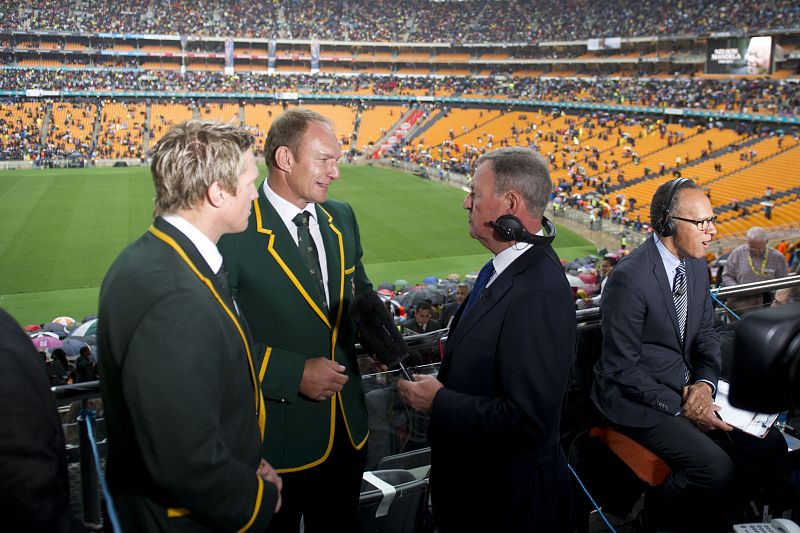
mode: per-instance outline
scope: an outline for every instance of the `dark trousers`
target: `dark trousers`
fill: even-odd
[[[651,525],[682,531],[730,531],[735,504],[749,501],[759,492],[776,488],[780,482],[787,446],[780,432],[772,428],[763,440],[737,430],[702,432],[683,416],[665,417],[663,422],[653,428],[634,428],[617,426],[618,430],[640,443],[665,461],[672,471],[663,484],[650,492],[646,501],[646,511]]]
[[[331,452],[324,462],[316,466],[302,471],[282,474],[283,484],[281,509],[273,518],[268,528],[268,533],[298,533],[302,516],[305,533],[317,533],[335,531],[354,532],[358,530],[358,509],[363,471],[366,459],[366,446],[357,451],[351,444],[340,409],[336,409],[336,416],[334,440]]]

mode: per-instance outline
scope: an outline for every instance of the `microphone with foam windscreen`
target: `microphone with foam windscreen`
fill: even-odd
[[[359,339],[361,344],[367,352],[375,355],[379,362],[391,368],[398,365],[406,378],[410,381],[414,380],[402,361],[408,356],[408,348],[406,342],[400,334],[383,302],[374,291],[366,291],[355,298],[350,306],[351,317],[359,332]]]

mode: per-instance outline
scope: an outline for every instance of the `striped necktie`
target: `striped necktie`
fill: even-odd
[[[676,313],[678,320],[680,335],[680,339],[682,343],[684,342],[687,314],[687,285],[685,271],[685,264],[682,259],[676,269],[673,286],[673,296]]]

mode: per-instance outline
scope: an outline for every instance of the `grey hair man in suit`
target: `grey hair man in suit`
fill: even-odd
[[[780,434],[772,430],[764,441],[735,430],[718,417],[714,397],[720,372],[720,339],[715,330],[705,255],[716,232],[714,212],[706,195],[689,179],[679,178],[659,186],[651,202],[651,221],[656,233],[617,265],[608,279],[601,302],[603,343],[602,355],[595,368],[595,382],[592,393],[593,402],[612,425],[661,457],[672,469],[664,483],[649,493],[646,508],[649,523],[661,527],[709,532],[730,530],[729,496],[743,496],[748,485],[777,483],[778,468],[787,448]]]
[[[429,436],[432,449],[432,504],[438,530],[445,532],[494,531],[572,531],[574,520],[569,476],[558,433],[562,398],[565,393],[576,335],[576,318],[570,289],[557,256],[549,243],[554,235],[544,236],[543,213],[552,187],[546,160],[536,152],[521,148],[502,148],[483,155],[478,161],[464,208],[468,211],[470,234],[495,256],[481,270],[469,299],[460,306],[452,322],[445,354],[437,379],[428,375],[397,383],[401,398],[414,409],[431,413]],[[503,233],[502,226],[527,230]]]

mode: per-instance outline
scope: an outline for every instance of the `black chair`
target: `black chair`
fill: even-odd
[[[365,472],[365,479],[362,484],[359,506],[359,533],[413,533],[423,528],[428,491],[428,482],[427,478],[417,479],[410,471],[396,469]],[[377,480],[367,481],[374,475]]]
[[[377,470],[384,470],[397,469],[410,470],[430,466],[431,462],[431,451],[430,447],[426,447],[408,452],[387,456],[381,459],[378,464]]]

